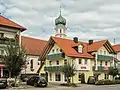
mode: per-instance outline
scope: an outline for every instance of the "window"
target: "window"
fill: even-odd
[[[64,62],[64,64],[67,64],[67,59],[65,59]]]
[[[84,46],[80,45],[78,47],[78,52],[81,53],[82,53],[83,49],[82,51],[83,47]]]
[[[87,60],[85,60],[85,64],[87,64]]]
[[[31,59],[31,63],[30,61],[31,65],[30,69],[31,68],[33,68],[33,59]]]
[[[67,81],[67,77],[65,73],[64,76],[64,81]]]
[[[40,65],[39,61],[38,64],[39,65]]]
[[[4,53],[4,50],[1,50],[1,55],[5,54]]]
[[[59,61],[57,59],[56,64],[59,65]]]
[[[108,64],[107,60],[105,63],[106,67]]]
[[[50,75],[49,78],[50,76],[50,81],[52,81],[52,73],[48,74]]]
[[[55,80],[57,81],[61,81],[61,77],[60,73],[55,73]]]
[[[106,51],[104,51],[104,55],[106,55]]]
[[[81,81],[81,73],[79,73],[78,76],[78,81]]]
[[[53,48],[52,53],[54,53],[54,49]]]
[[[59,52],[59,49],[56,49],[56,52]]]
[[[102,66],[102,61],[100,61],[100,66]]]
[[[62,33],[62,30],[60,28],[60,33]]]
[[[100,54],[102,54],[102,50],[100,50]]]
[[[82,64],[82,59],[79,59],[79,64]]]
[[[0,38],[3,38],[4,37],[4,33],[0,33]]]
[[[49,65],[52,65],[52,61],[49,61]]]
[[[62,52],[62,49],[60,49],[60,52]]]

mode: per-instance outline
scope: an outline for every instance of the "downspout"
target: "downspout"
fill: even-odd
[[[95,70],[99,70],[98,69],[97,63],[98,55],[96,51],[95,58]]]

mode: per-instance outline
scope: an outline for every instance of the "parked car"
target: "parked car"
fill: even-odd
[[[47,81],[45,77],[38,76],[34,76],[30,78],[27,80],[27,85],[31,85],[37,87],[38,86],[42,86],[47,87],[48,83],[47,85]]]
[[[7,83],[7,79],[5,78],[0,78],[0,88],[6,88],[8,86]]]

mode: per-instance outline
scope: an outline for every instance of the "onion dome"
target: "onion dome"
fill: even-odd
[[[66,25],[66,19],[61,16],[61,13],[59,17],[55,19],[55,25],[61,24]]]

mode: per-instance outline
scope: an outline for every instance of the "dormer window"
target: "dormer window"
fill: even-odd
[[[56,52],[59,52],[59,49],[57,47]]]
[[[52,53],[54,53],[54,49],[53,48]]]
[[[79,45],[78,48],[78,52],[81,53],[83,52],[83,45]]]

